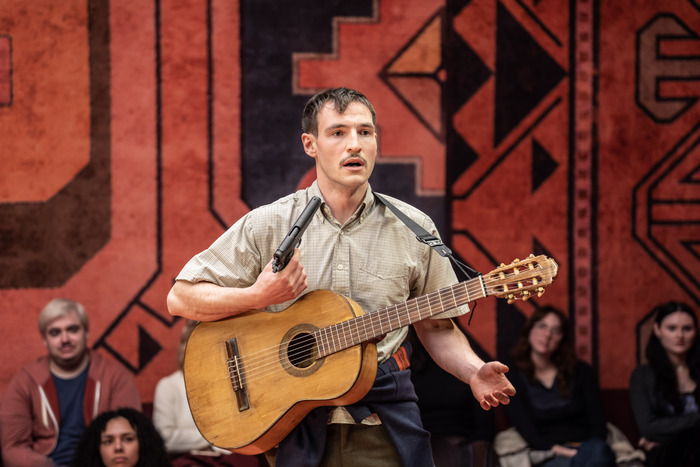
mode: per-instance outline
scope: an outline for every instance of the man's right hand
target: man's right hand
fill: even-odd
[[[308,286],[308,279],[300,260],[300,251],[295,248],[294,253],[285,268],[275,274],[272,270],[272,260],[267,264],[251,288],[251,292],[253,292],[259,297],[260,303],[259,309],[271,305],[280,304],[298,297]]]
[[[285,268],[277,273],[272,273],[272,260],[268,263],[253,285],[244,288],[224,287],[205,281],[195,283],[179,280],[175,282],[168,295],[167,300],[168,309],[171,314],[199,321],[212,321],[237,315],[241,313],[255,309],[262,309],[268,306],[280,304],[298,297],[308,286],[308,280],[300,261],[300,250],[295,249],[294,254]]]

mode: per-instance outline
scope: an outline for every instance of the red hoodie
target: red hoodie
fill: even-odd
[[[49,358],[45,356],[32,363],[25,366],[14,376],[2,398],[0,406],[0,437],[2,448],[2,458],[6,467],[54,466],[52,460],[48,457],[55,448],[60,424],[58,398],[54,382],[49,369]],[[121,366],[102,357],[97,352],[90,352],[90,363],[83,401],[83,411],[86,425],[90,423],[99,413],[123,407],[129,407],[141,410],[140,397],[132,375]]]

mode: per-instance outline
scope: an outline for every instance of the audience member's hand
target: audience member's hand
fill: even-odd
[[[505,377],[505,373],[509,370],[507,366],[499,362],[486,362],[477,372],[469,383],[473,394],[483,409],[488,410],[501,404],[507,405],[510,401],[510,397],[515,395],[515,389],[508,379]]]
[[[560,445],[555,445],[552,447],[552,451],[558,456],[568,457],[570,458],[576,455],[577,451],[576,449]]]
[[[656,447],[660,445],[659,444],[658,442],[651,441],[643,437],[639,440],[638,446],[647,452]]]

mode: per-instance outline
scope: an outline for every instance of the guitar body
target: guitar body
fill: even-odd
[[[358,304],[348,298],[327,290],[312,291],[279,314],[253,310],[225,320],[198,324],[189,338],[184,358],[184,376],[189,405],[197,427],[208,443],[243,454],[259,454],[276,446],[313,408],[332,405],[349,405],[361,399],[370,389],[376,376],[377,362],[376,339],[392,331],[487,296],[503,297],[510,303],[520,298],[526,300],[535,294],[540,297],[558,273],[558,265],[550,257],[531,255],[523,261],[517,259],[508,265],[503,264],[487,274],[366,314]]]
[[[313,409],[320,406],[351,404],[361,399],[370,389],[375,378],[377,365],[376,345],[366,342],[320,358],[315,358],[316,348],[311,332],[364,314],[362,308],[354,301],[330,291],[322,290],[309,293],[279,314],[254,310],[220,321],[199,323],[188,340],[184,363],[185,382],[190,409],[198,429],[207,441],[216,446],[243,454],[258,454],[273,448]],[[239,385],[232,376],[231,368],[239,370],[242,380]]]

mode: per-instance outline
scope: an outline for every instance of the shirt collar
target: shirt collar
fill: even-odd
[[[356,220],[362,222],[372,209],[375,203],[375,197],[370,184],[368,182],[368,188],[362,201],[354,213],[348,221],[350,223]],[[309,194],[312,196],[318,196],[322,201],[321,211],[330,219],[332,215],[318,186],[317,180],[315,180],[309,189]]]

